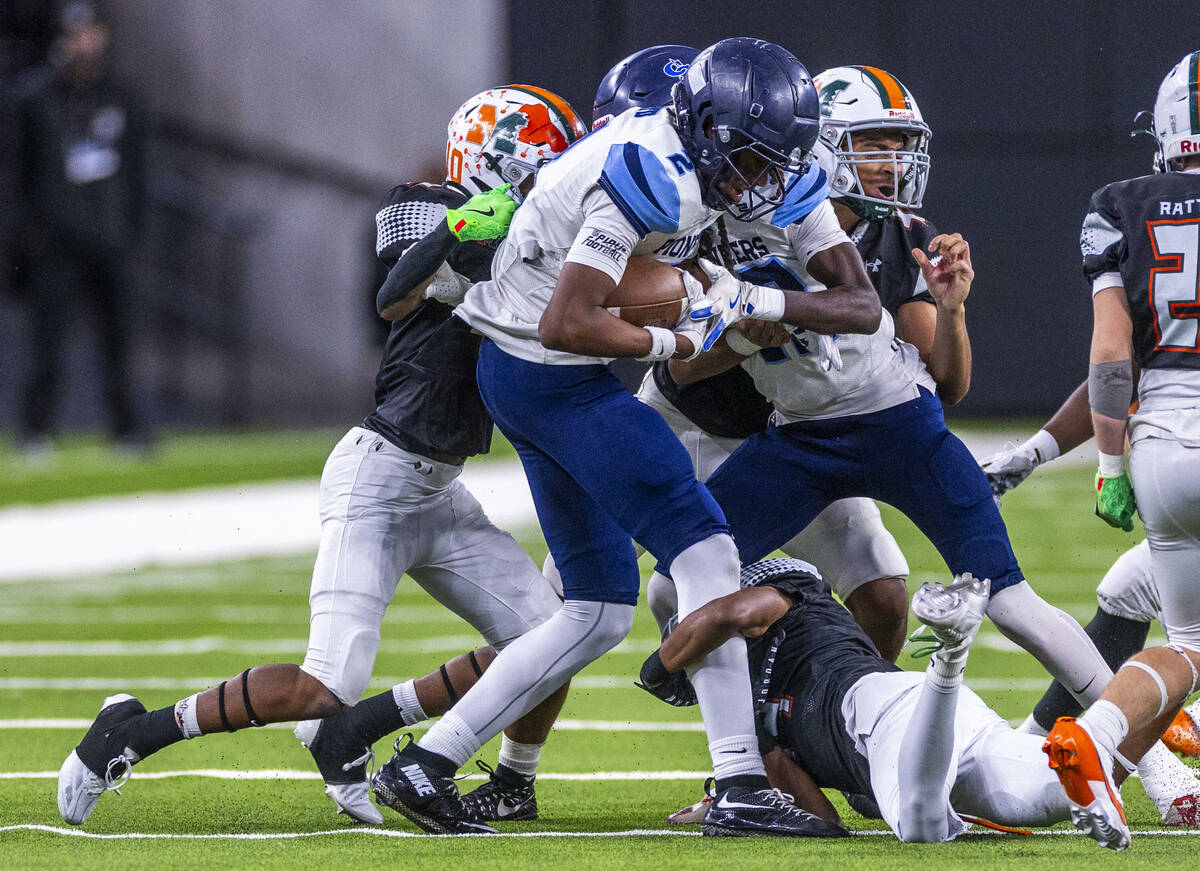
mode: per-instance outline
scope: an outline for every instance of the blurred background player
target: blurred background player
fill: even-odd
[[[682,669],[733,633],[749,638],[751,671],[760,709],[760,743],[773,785],[796,796],[797,803],[836,826],[842,821],[820,789],[831,788],[876,800],[874,809],[902,841],[935,842],[955,839],[972,822],[984,820],[1004,826],[1046,826],[1066,819],[1070,808],[1056,788],[1054,775],[1043,765],[1037,737],[1016,732],[962,682],[966,660],[987,603],[987,582],[964,576],[948,587],[927,583],[913,597],[913,613],[934,632],[937,647],[924,674],[902,670],[880,656],[851,615],[831,597],[829,588],[810,564],[794,559],[771,559],[743,568],[740,591],[708,604],[681,621],[642,668],[642,679],[651,691],[683,681]]]
[[[676,89],[674,108],[622,113],[539,173],[538,185],[517,215],[494,264],[492,281],[473,286],[456,313],[485,335],[478,368],[480,390],[498,425],[519,451],[544,533],[561,573],[566,603],[555,616],[502,651],[477,685],[421,739],[386,763],[375,780],[376,795],[430,831],[460,831],[453,774],[484,741],[587,664],[618,644],[630,630],[640,582],[631,536],[673,569],[683,614],[737,587],[737,557],[721,514],[694,475],[686,454],[659,416],[626,391],[604,365],[619,356],[658,360],[698,353],[707,320],[682,319],[678,331],[635,327],[610,315],[603,306],[632,255],[670,251],[675,263],[693,255],[701,232],[724,211],[749,217],[776,209],[788,191],[787,178],[805,168],[819,127],[816,94],[805,68],[790,54],[772,43],[735,37],[702,51]],[[704,657],[693,673],[720,793],[706,824],[712,834],[811,835],[811,819],[770,789],[756,753],[745,645],[736,638]],[[775,291],[777,297],[765,301],[800,317],[823,309],[823,304]],[[842,301],[831,293],[828,307]]]
[[[1060,718],[1048,735],[1045,750],[1073,807],[1072,822],[1102,845],[1121,850],[1130,843],[1119,794],[1112,787],[1111,770],[1118,751],[1135,762],[1153,744],[1200,683],[1200,383],[1200,303],[1197,299],[1200,240],[1200,52],[1191,52],[1170,71],[1159,87],[1152,120],[1159,153],[1155,174],[1109,184],[1093,194],[1080,238],[1085,274],[1092,286],[1094,321],[1088,380],[1088,397],[1099,457],[1096,512],[1106,523],[1130,531],[1135,507],[1144,522],[1168,645],[1136,653],[1119,670],[1102,695],[1079,719]],[[1129,418],[1137,367],[1138,412]],[[1124,458],[1127,434],[1130,446],[1129,472]]]
[[[913,345],[935,381],[943,405],[954,405],[966,392],[970,382],[971,356],[963,305],[970,284],[952,285],[936,301],[930,293],[918,259],[940,237],[931,224],[907,210],[920,208],[928,177],[930,132],[910,91],[889,73],[873,67],[838,67],[817,75],[822,117],[819,153],[831,186],[829,203],[820,204],[806,217],[790,202],[770,221],[728,224],[728,267],[748,282],[794,290],[821,290],[828,285],[815,275],[814,252],[850,241],[857,249],[884,308],[895,321],[897,337]],[[823,362],[811,371],[814,416],[837,416],[833,399],[852,392],[865,375],[857,361],[855,337],[842,342],[847,360],[833,366],[831,354],[843,355],[836,337],[806,337],[781,334],[755,342],[735,332],[726,338],[749,362],[682,388],[672,379],[669,363],[657,363],[638,394],[661,413],[691,452],[700,478],[705,480],[746,438],[767,428],[772,409],[746,370],[751,357],[773,366],[793,355],[819,354]],[[906,561],[871,499],[841,499],[822,511],[805,530],[783,546],[784,552],[814,562],[887,659],[895,660],[904,642],[908,608]],[[660,574],[651,581],[651,603],[659,616],[674,612],[673,599]]]
[[[28,271],[28,276],[17,275],[33,315],[30,348],[32,368],[21,397],[21,446],[30,455],[52,451],[53,414],[72,333],[68,328],[81,302],[99,332],[104,392],[109,406],[111,431],[118,444],[133,451],[145,448],[146,441],[128,371],[132,255],[141,232],[145,201],[145,156],[147,132],[142,111],[132,95],[112,78],[108,62],[109,31],[90,2],[65,3],[48,62],[27,72],[17,86],[15,100],[17,259]]]
[[[183,738],[282,721],[328,718],[300,724],[296,733],[310,749],[338,809],[363,822],[383,821],[367,797],[366,766],[373,743],[392,731],[446,710],[471,672],[478,676],[491,652],[468,653],[418,681],[407,681],[359,703],[375,661],[382,617],[404,573],[475,628],[497,649],[554,614],[561,600],[514,538],[492,525],[476,500],[457,479],[467,457],[488,451],[493,425],[479,398],[473,371],[480,338],[451,313],[469,283],[488,278],[495,240],[504,235],[519,198],[529,191],[537,164],[563,152],[586,131],[562,99],[539,88],[515,84],[477,94],[461,106],[448,126],[447,177],[444,185],[417,184],[394,187],[377,216],[379,255],[391,268],[377,296],[377,311],[393,323],[376,382],[376,410],[341,440],[328,459],[321,482],[322,533],[310,592],[311,624],[308,650],[303,665],[260,665],[217,687],[150,713],[132,696],[110,696],[88,734],[63,764],[58,783],[59,811],[68,823],[82,824],[103,792],[121,780],[135,762]],[[465,815],[488,818],[503,800],[508,818],[537,818],[532,779],[543,743],[567,689],[559,683],[524,721],[507,731],[496,775],[471,796]]]

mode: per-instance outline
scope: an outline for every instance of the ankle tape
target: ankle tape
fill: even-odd
[[[1118,670],[1128,667],[1139,669],[1148,675],[1155,683],[1160,693],[1160,705],[1155,718],[1163,714],[1167,707],[1169,699],[1167,689],[1164,681],[1160,674],[1152,667],[1140,661],[1134,660],[1128,660]]]
[[[1190,668],[1192,679],[1191,687],[1185,695],[1183,701],[1185,701],[1196,691],[1198,683],[1200,683],[1200,675],[1195,664],[1187,651],[1183,647],[1169,643],[1165,646],[1178,653],[1183,658]]]

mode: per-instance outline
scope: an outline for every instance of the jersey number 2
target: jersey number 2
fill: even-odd
[[[1164,264],[1150,269],[1149,299],[1154,315],[1157,350],[1200,353],[1200,219],[1154,221],[1146,222],[1156,261]]]

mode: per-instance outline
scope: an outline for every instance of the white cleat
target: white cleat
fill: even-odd
[[[1200,824],[1200,781],[1197,777],[1197,772],[1174,755],[1160,742],[1155,742],[1139,762],[1137,770],[1146,794],[1154,803],[1165,825],[1176,827],[1195,827]]]
[[[139,758],[122,743],[109,737],[113,729],[132,717],[145,713],[145,708],[133,697],[127,694],[118,694],[105,699],[99,714],[79,745],[69,754],[60,768],[57,784],[57,802],[60,815],[65,822],[78,826],[88,819],[103,792],[111,790],[120,794],[119,789],[130,776],[132,766]]]
[[[356,822],[371,825],[381,825],[384,821],[383,815],[370,799],[367,780],[350,783],[326,783],[325,792],[335,803],[338,814],[344,814]]]
[[[913,596],[912,611],[932,633],[944,650],[951,651],[968,646],[973,640],[980,626],[989,601],[990,581],[986,579],[978,580],[968,573],[956,577],[949,587],[938,583],[925,583]]]

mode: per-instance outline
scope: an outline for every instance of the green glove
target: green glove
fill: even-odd
[[[1123,471],[1119,476],[1106,478],[1098,471],[1094,482],[1097,494],[1095,514],[1111,526],[1129,532],[1133,529],[1132,517],[1136,507],[1135,495],[1127,473]]]
[[[447,224],[452,234],[461,241],[482,241],[498,239],[506,234],[517,205],[508,193],[512,187],[509,183],[496,188],[473,196],[459,208],[447,210]]]

